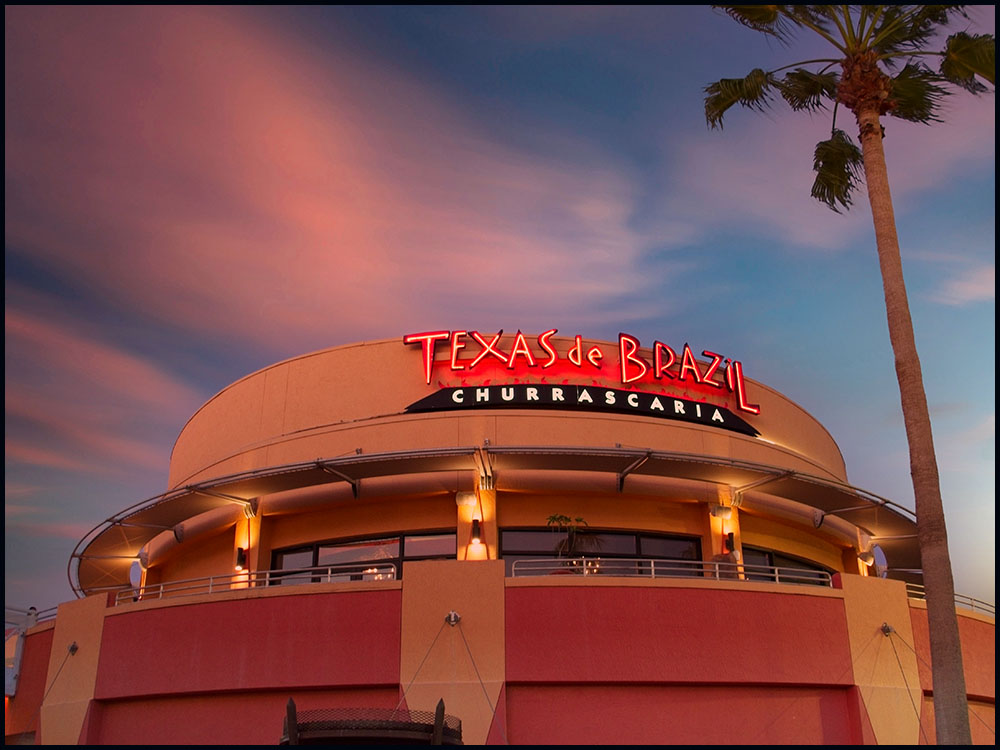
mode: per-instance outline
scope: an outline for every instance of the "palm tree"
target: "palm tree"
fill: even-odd
[[[833,102],[833,122],[830,138],[817,144],[814,156],[815,181],[811,194],[835,211],[850,208],[853,193],[863,175],[870,202],[910,458],[928,613],[937,740],[939,744],[971,744],[965,685],[942,500],[931,427],[906,294],[882,141],[882,115],[925,124],[938,121],[939,104],[954,86],[976,95],[989,90],[979,79],[995,84],[995,37],[961,32],[949,35],[942,50],[929,48],[940,31],[956,16],[966,17],[962,6],[800,6],[717,6],[739,23],[781,41],[799,33],[816,34],[835,49],[830,58],[802,61],[770,71],[755,69],[743,78],[721,80],[706,87],[705,114],[710,128],[721,128],[724,114],[733,104],[762,112],[774,102],[776,92],[794,111],[816,111]],[[859,126],[860,150],[845,132],[837,128],[836,117],[840,105],[853,113]],[[925,63],[938,59],[937,71]]]

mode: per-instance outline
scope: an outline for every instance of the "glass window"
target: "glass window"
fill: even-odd
[[[315,547],[275,553],[273,569],[278,570],[292,570],[307,569],[313,567],[314,561]],[[300,583],[311,583],[313,579],[310,573],[282,574],[270,579],[271,585],[288,585]]]
[[[404,555],[406,559],[423,558],[454,558],[457,553],[457,542],[456,533],[448,534],[418,535],[409,535],[404,538]]]
[[[747,580],[762,581],[774,581],[774,575],[769,569],[772,564],[771,559],[771,553],[765,550],[748,547],[744,545],[742,549],[745,576]]]
[[[598,533],[578,532],[576,548],[582,554],[615,555],[635,557],[637,553],[635,534]]]
[[[570,557],[575,558],[587,558],[587,562],[579,564],[586,567],[589,574],[598,573],[609,575],[631,576],[652,574],[651,560],[682,560],[701,561],[700,539],[696,538],[623,532],[583,530],[577,533],[573,549],[568,555],[566,548],[568,538],[566,532],[555,532],[548,530],[501,530],[501,556],[505,561],[507,575],[511,575],[513,563],[519,561],[539,560],[537,564],[519,562],[518,575],[547,575],[578,572],[570,565],[564,570],[560,568],[554,571],[551,563],[546,562],[546,558]],[[685,575],[687,568],[671,571],[675,575]],[[690,569],[690,575],[702,575],[698,567]]]
[[[745,568],[745,575],[748,580],[794,583],[828,585],[828,571],[823,567],[813,562],[789,556],[773,551],[743,546],[743,560]]]
[[[369,540],[333,545],[323,545],[318,548],[317,566],[321,566],[345,564],[367,561],[390,560],[399,559],[399,538],[386,539]]]
[[[530,553],[537,552],[540,556],[554,554],[564,547],[568,533],[551,530],[518,531],[501,530],[501,547],[506,551]]]
[[[681,538],[656,537],[643,535],[640,539],[640,551],[643,557],[653,557],[669,559],[690,560],[701,560],[700,540]]]
[[[314,552],[313,547],[309,549],[279,553],[276,556],[276,561],[275,568],[285,570],[309,568],[313,566],[313,556]]]
[[[333,569],[328,571],[320,570],[307,574],[275,574],[271,579],[272,583],[324,582],[390,580],[402,576],[401,560],[455,559],[457,550],[457,538],[454,532],[437,533],[431,532],[384,538],[346,540],[342,542],[326,541],[305,547],[274,551],[272,555],[272,569],[278,571],[315,567]]]

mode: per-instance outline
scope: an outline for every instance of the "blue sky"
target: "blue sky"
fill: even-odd
[[[644,340],[689,341],[741,358],[748,375],[792,397],[827,426],[844,453],[852,483],[912,507],[907,455],[869,212],[862,192],[848,215],[837,215],[810,199],[812,148],[829,131],[829,114],[730,112],[723,131],[708,131],[703,118],[703,87],[711,81],[829,53],[812,40],[784,48],[705,7],[587,8],[7,8],[5,65],[5,449],[6,601],[13,606],[48,606],[70,597],[64,566],[76,541],[102,518],[164,490],[170,447],[187,418],[222,386],[274,361],[322,347],[431,329],[559,330],[613,340],[624,330]],[[938,449],[957,590],[992,602],[995,598],[995,107],[992,93],[949,97],[943,124],[927,127],[887,119],[885,142],[908,287]],[[993,34],[994,8],[976,5],[962,28]]]

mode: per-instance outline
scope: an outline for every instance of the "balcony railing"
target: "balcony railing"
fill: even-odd
[[[832,577],[828,572],[811,569],[745,564],[741,563],[594,557],[521,559],[512,562],[512,577],[560,575],[594,575],[641,578],[693,578],[730,581],[735,580],[789,584],[832,586]],[[324,583],[397,580],[398,576],[397,564],[380,562],[345,564],[296,569],[247,572],[171,581],[147,585],[137,590],[119,590],[116,595],[116,604],[174,596],[212,594],[232,590],[313,583]],[[956,606],[995,617],[995,605],[963,594],[955,594]],[[19,625],[28,611],[7,608],[7,625]],[[907,583],[906,587],[908,598],[926,599],[923,585]],[[37,622],[56,616],[55,607],[38,612]]]
[[[328,583],[396,580],[397,568],[394,563],[368,562],[294,569],[245,572],[165,582],[147,585],[137,590],[121,590],[116,595],[116,604],[183,595],[204,595],[233,590],[312,583]]]
[[[56,616],[57,610],[56,606],[50,607],[45,609],[39,610],[33,608],[27,609],[5,606],[5,631],[9,629],[15,632],[18,630],[22,631],[38,623],[52,619]]]
[[[574,574],[648,578],[704,578],[718,580],[743,580],[747,581],[832,586],[832,577],[828,572],[818,570],[724,562],[715,562],[587,557],[569,558],[549,558],[515,560],[511,567],[513,577]]]
[[[989,615],[995,618],[995,605],[979,600],[967,595],[956,593],[954,597],[957,606],[972,610],[974,612],[981,612]],[[908,598],[923,600],[927,599],[924,584],[907,583],[906,586]]]

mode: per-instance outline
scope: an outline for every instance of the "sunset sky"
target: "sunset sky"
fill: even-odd
[[[586,7],[202,8],[5,8],[5,604],[46,607],[71,598],[65,567],[75,543],[101,519],[164,490],[171,446],[188,417],[223,386],[275,361],[328,346],[436,329],[559,331],[615,341],[619,332],[720,351],[743,361],[746,375],[788,395],[824,423],[843,450],[851,483],[913,508],[908,459],[867,198],[860,192],[850,213],[841,216],[810,199],[813,146],[829,136],[830,114],[729,112],[722,132],[705,127],[702,88],[715,80],[831,53],[816,40],[783,47],[705,7]],[[921,126],[887,118],[885,145],[912,311],[934,427],[957,591],[995,601],[995,100],[992,92],[978,98],[961,92],[945,100],[943,125]],[[994,7],[977,5],[957,28],[994,34]],[[838,124],[854,136],[857,126],[841,111]]]

